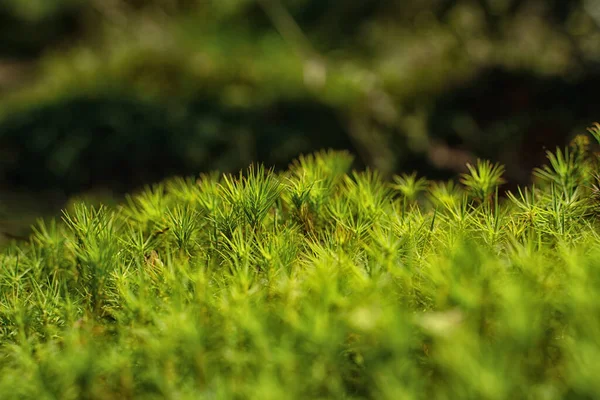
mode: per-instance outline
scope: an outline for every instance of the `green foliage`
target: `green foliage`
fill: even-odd
[[[28,243],[14,244],[0,254],[0,391],[4,398],[127,398],[355,398],[524,399],[597,398],[600,319],[600,236],[593,185],[597,157],[586,144],[547,155],[551,166],[537,170],[541,183],[500,197],[503,167],[480,160],[462,179],[463,185],[425,181],[414,174],[397,177],[390,185],[375,171],[351,172],[352,158],[348,153],[328,151],[301,157],[281,174],[255,165],[237,175],[204,174],[197,179],[173,178],[129,196],[120,207],[94,207],[80,202],[64,212],[62,222],[39,223]]]
[[[487,200],[501,184],[505,182],[502,176],[504,172],[504,166],[497,164],[493,164],[487,160],[483,161],[478,159],[476,166],[467,163],[469,174],[463,174],[461,181],[466,187],[473,197],[481,201]]]
[[[410,174],[404,174],[400,176],[395,176],[394,179],[395,184],[391,186],[396,190],[397,190],[406,198],[411,201],[417,200],[417,196],[427,188],[428,183],[426,179],[422,177],[417,179],[417,174],[414,172]]]
[[[226,202],[253,228],[257,229],[279,198],[283,187],[279,184],[278,180],[271,171],[265,174],[264,167],[257,167],[251,166],[246,177],[241,174],[237,181],[231,176],[224,176],[221,186],[221,194]]]
[[[550,166],[547,165],[542,168],[538,168],[533,172],[536,176],[548,182],[556,184],[560,189],[566,193],[571,193],[581,182],[582,174],[581,169],[584,164],[580,163],[568,148],[563,151],[557,148],[556,153],[547,152],[547,157],[550,162]]]
[[[588,130],[592,135],[598,142],[600,145],[600,125],[599,123],[595,123],[594,126],[589,128]]]

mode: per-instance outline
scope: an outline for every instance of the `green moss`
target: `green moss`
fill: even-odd
[[[413,175],[398,177],[389,185],[375,171],[351,172],[352,156],[342,152],[323,152],[300,158],[281,174],[256,166],[239,175],[212,174],[190,179],[174,178],[130,196],[121,206],[109,207],[76,203],[64,212],[62,222],[40,223],[28,243],[15,244],[0,254],[0,391],[8,398],[395,398],[486,399],[529,398],[595,398],[599,395],[597,358],[600,354],[600,251],[597,190],[598,157],[588,150],[588,140],[578,139],[570,149],[550,154],[550,165],[537,171],[537,186],[498,198],[502,169],[481,161],[462,180],[468,187],[428,182]]]

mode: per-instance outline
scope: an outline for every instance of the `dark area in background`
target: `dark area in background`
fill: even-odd
[[[480,156],[505,164],[512,185],[529,183],[531,168],[544,162],[545,151],[564,144],[600,117],[596,101],[600,87],[600,56],[598,16],[591,1],[437,0],[325,2],[318,0],[243,0],[228,2],[185,0],[153,0],[149,1],[3,0],[0,9],[0,224],[21,227],[30,223],[33,216],[53,214],[71,197],[97,191],[118,196],[173,175],[192,175],[213,170],[234,172],[254,161],[284,169],[296,156],[324,148],[347,149],[356,155],[356,168],[378,167],[386,176],[414,170],[433,179],[448,179],[463,171],[464,164]],[[15,214],[26,216],[12,225]]]
[[[217,100],[213,98],[193,99],[185,110],[171,110],[166,107],[121,96],[94,98],[82,97],[54,103],[6,118],[0,126],[0,145],[4,153],[0,162],[3,173],[2,186],[40,192],[58,188],[68,196],[100,186],[122,194],[149,183],[177,175],[192,175],[213,170],[232,171],[254,161],[282,169],[300,154],[314,152],[323,148],[356,151],[334,110],[325,105],[306,101],[281,101],[259,110],[222,110],[215,106]],[[359,163],[356,168],[365,167]]]
[[[600,111],[594,99],[600,88],[600,74],[591,74],[585,77],[568,81],[561,78],[536,76],[526,72],[510,72],[499,69],[492,69],[485,72],[469,84],[443,96],[437,102],[428,124],[432,134],[442,136],[446,131],[445,141],[452,146],[459,147],[469,143],[469,149],[480,157],[495,160],[507,166],[507,172],[513,179],[513,184],[526,184],[530,182],[530,173],[532,169],[546,162],[546,151],[552,151],[567,144],[574,126],[590,125],[592,120]],[[462,117],[469,118],[474,125],[465,127],[455,122]]]

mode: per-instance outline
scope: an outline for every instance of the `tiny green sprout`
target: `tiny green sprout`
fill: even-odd
[[[220,186],[222,195],[227,202],[242,215],[251,227],[257,229],[280,197],[284,189],[279,179],[272,170],[266,171],[263,166],[251,166],[246,176],[240,173],[238,180],[231,176],[225,176],[223,182]]]
[[[545,165],[541,168],[535,168],[533,174],[543,181],[557,185],[565,195],[570,195],[576,187],[580,184],[583,177],[583,165],[570,148],[561,149],[557,148],[555,153],[548,151],[546,155],[551,165]]]
[[[482,202],[489,200],[499,186],[505,182],[502,176],[505,169],[503,165],[497,164],[493,164],[487,160],[483,161],[478,159],[475,167],[469,163],[465,164],[470,172],[461,175],[461,183],[466,186],[467,190],[472,197]]]
[[[414,172],[410,174],[403,174],[399,176],[394,176],[394,184],[391,185],[393,189],[399,191],[402,195],[404,197],[411,202],[416,200],[419,194],[425,191],[428,186],[428,182],[426,178],[422,177],[417,179],[417,174],[418,173]]]
[[[311,180],[324,180],[325,186],[329,187],[341,180],[349,170],[354,159],[352,155],[346,151],[331,151],[321,151],[315,154],[302,155],[290,165],[290,171],[294,176],[301,177],[303,176]]]
[[[594,126],[588,128],[588,132],[594,137],[599,144],[600,144],[600,123],[596,122],[592,125]]]
[[[431,203],[436,206],[442,206],[448,209],[452,209],[456,204],[462,200],[463,196],[463,190],[455,181],[451,180],[446,182],[433,182],[429,189],[428,197]]]
[[[175,239],[176,244],[179,249],[189,251],[194,244],[195,233],[199,228],[198,222],[200,219],[196,211],[189,207],[176,206],[174,209],[167,212],[168,223],[167,227],[155,233],[153,236],[157,236],[162,234],[168,230],[170,230]]]

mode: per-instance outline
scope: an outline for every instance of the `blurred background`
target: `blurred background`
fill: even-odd
[[[123,194],[173,175],[193,175],[214,170],[234,172],[255,161],[283,169],[298,155],[324,148],[347,149],[356,155],[356,168],[375,167],[388,177],[395,173],[416,171],[433,179],[446,179],[461,173],[465,163],[480,157],[506,164],[508,180],[517,185],[529,182],[531,168],[544,162],[545,151],[565,143],[600,117],[600,0],[0,0],[0,229],[3,238],[24,235],[35,218],[53,215],[76,198],[117,202]]]

